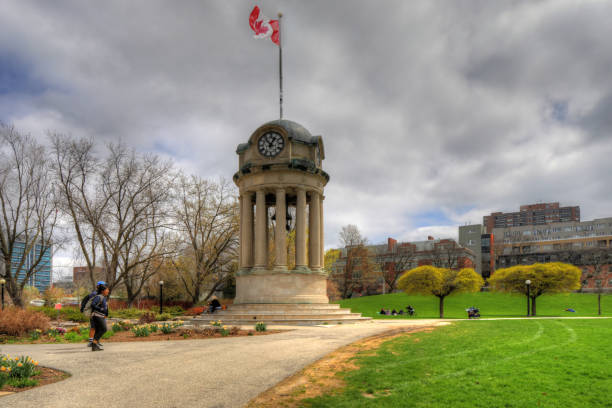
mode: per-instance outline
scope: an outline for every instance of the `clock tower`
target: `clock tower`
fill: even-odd
[[[323,268],[324,254],[323,208],[324,188],[330,177],[322,168],[324,148],[321,136],[313,136],[303,126],[288,120],[276,120],[262,125],[252,133],[248,142],[238,146],[239,168],[233,179],[240,191],[240,269],[236,277],[237,290],[235,304],[268,303],[329,303],[326,292],[327,275]],[[296,238],[289,243],[288,234],[294,231]]]
[[[240,192],[240,235],[239,270],[236,275],[236,297],[226,310],[215,312],[215,319],[220,319],[226,324],[250,324],[261,321],[271,324],[293,324],[354,323],[370,319],[342,308],[337,304],[330,304],[327,295],[327,274],[323,268],[324,260],[323,195],[329,176],[322,168],[325,153],[321,136],[312,136],[309,131],[297,123],[282,119],[266,123],[254,131],[247,142],[238,146],[239,166],[233,178]],[[202,316],[191,321],[196,325],[208,324],[210,316]]]

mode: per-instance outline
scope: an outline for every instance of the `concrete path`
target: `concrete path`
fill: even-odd
[[[84,344],[38,345],[2,345],[0,352],[15,355],[29,355],[43,365],[63,370],[73,374],[67,380],[7,396],[0,397],[0,407],[35,407],[39,408],[103,406],[110,407],[240,407],[259,394],[296,372],[342,346],[396,327],[437,325],[443,323],[439,320],[409,320],[411,321],[373,322],[334,326],[301,327],[279,334],[218,339],[157,342],[107,343],[104,352],[92,352]]]

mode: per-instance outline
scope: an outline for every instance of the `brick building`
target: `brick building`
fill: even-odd
[[[403,272],[422,265],[431,265],[454,269],[469,268],[475,268],[475,253],[471,250],[458,244],[454,239],[435,239],[429,236],[427,241],[407,242],[399,242],[392,238],[388,238],[387,244],[366,246],[368,261],[363,260],[351,268],[350,274],[345,273],[351,248],[342,248],[340,257],[332,267],[330,275],[330,280],[340,287],[352,286],[356,294],[367,295],[379,294],[390,290],[393,286],[390,281],[396,281]],[[385,270],[385,279],[383,279],[382,270]],[[359,267],[368,263],[367,267]]]
[[[493,228],[504,228],[533,225],[544,225],[552,223],[573,221],[580,222],[580,206],[561,207],[557,201],[552,203],[542,203],[526,205],[521,205],[519,211],[506,213],[500,212],[495,212],[483,217],[483,223],[486,233],[493,233]]]
[[[94,274],[94,282],[91,282],[88,267],[86,266],[77,266],[73,268],[73,280],[75,287],[93,287],[94,283],[100,280],[104,280],[104,272],[103,268],[98,266],[94,267],[93,276]]]

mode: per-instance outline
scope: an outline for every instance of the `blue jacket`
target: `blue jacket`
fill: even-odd
[[[92,312],[101,314],[105,316],[108,316],[108,309],[107,302],[105,296],[99,294],[97,295],[96,295],[91,304],[91,306]]]

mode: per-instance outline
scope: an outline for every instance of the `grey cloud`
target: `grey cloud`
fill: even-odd
[[[358,224],[373,242],[388,236],[417,238],[432,231],[418,227],[418,214],[441,212],[452,214],[452,222],[476,221],[474,214],[498,209],[508,211],[537,199],[583,205],[583,218],[608,215],[612,195],[605,175],[612,173],[612,141],[605,137],[612,129],[612,88],[610,47],[612,6],[604,2],[581,3],[554,1],[391,1],[263,1],[258,5],[269,18],[283,10],[283,29],[286,117],[302,124],[314,134],[323,134],[327,156],[325,166],[331,175],[326,202],[326,245],[337,244],[337,231],[346,223]],[[278,116],[277,49],[269,40],[254,41],[247,24],[252,2],[180,1],[109,1],[102,5],[88,1],[26,2],[8,1],[0,18],[0,54],[15,53],[32,64],[34,76],[49,87],[43,94],[0,95],[0,117],[37,131],[41,128],[92,135],[102,141],[122,139],[134,147],[172,157],[182,166],[201,175],[231,177],[237,167],[234,149],[261,124]],[[565,121],[552,114],[555,103],[566,103]],[[436,231],[447,233],[449,225],[438,225]]]

